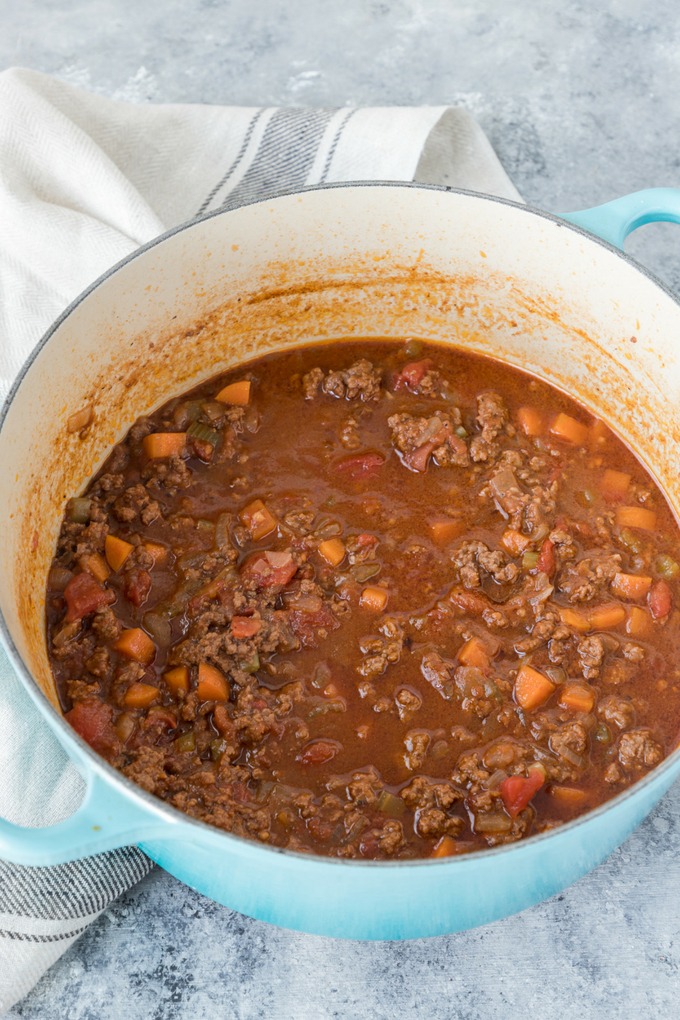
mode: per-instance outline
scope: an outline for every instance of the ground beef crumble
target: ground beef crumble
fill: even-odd
[[[274,846],[365,859],[455,854],[514,841],[561,824],[585,809],[572,806],[585,790],[588,807],[605,800],[660,763],[678,734],[679,688],[676,560],[680,552],[660,495],[624,450],[580,409],[541,384],[485,367],[472,386],[469,357],[410,342],[408,351],[374,344],[361,358],[349,344],[338,359],[330,346],[273,357],[273,375],[263,361],[174,400],[136,423],[83,495],[69,502],[58,540],[46,598],[51,660],[68,719],[92,746],[143,788],[205,822]],[[588,429],[590,441],[573,445],[554,432],[556,407]],[[151,456],[148,435],[166,432],[180,434],[170,456]],[[647,591],[621,597],[628,575],[650,578]],[[656,530],[636,526],[635,510],[657,514]],[[627,492],[610,498],[606,484],[625,485]]]

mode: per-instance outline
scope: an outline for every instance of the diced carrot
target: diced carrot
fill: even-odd
[[[124,564],[127,558],[133,549],[132,544],[125,541],[116,536],[111,535],[107,535],[105,542],[105,552],[106,558],[112,570],[119,571]]]
[[[123,698],[125,705],[132,708],[144,708],[148,707],[156,701],[160,695],[160,690],[155,686],[141,682],[136,682],[131,685],[126,692]]]
[[[169,548],[159,543],[148,541],[143,543],[145,550],[150,554],[153,559],[153,565],[155,566],[162,565],[167,560],[169,552]]]
[[[331,538],[321,542],[318,547],[318,551],[328,564],[334,567],[338,566],[342,561],[346,554],[346,550],[342,541],[337,538]]]
[[[629,636],[639,638],[645,638],[651,633],[652,627],[652,621],[650,615],[645,609],[635,606],[628,607],[628,618],[626,624],[626,631]]]
[[[515,680],[514,689],[514,696],[517,703],[524,711],[532,711],[547,701],[555,689],[555,685],[541,673],[528,665],[523,665],[520,669]]]
[[[621,506],[616,509],[615,518],[617,526],[621,528],[637,528],[643,530],[654,531],[656,528],[657,517],[656,512],[639,506]]]
[[[584,684],[575,683],[565,685],[560,692],[559,700],[559,704],[563,707],[575,712],[589,713],[592,711],[595,701],[594,694],[592,690]]]
[[[567,807],[578,807],[582,805],[587,801],[588,795],[586,791],[575,787],[560,785],[552,785],[547,792],[557,803]]]
[[[641,599],[646,597],[651,587],[652,579],[650,576],[646,576],[629,574],[619,572],[614,577],[611,583],[611,592],[620,598],[632,600]]]
[[[284,586],[291,580],[297,571],[298,567],[293,558],[291,549],[281,551],[269,550],[255,553],[248,557],[241,567],[240,574],[248,587],[269,588]]]
[[[360,598],[360,605],[375,611],[381,611],[385,608],[388,598],[388,593],[384,588],[376,586],[369,586],[363,589]]]
[[[557,438],[563,440],[570,442],[578,446],[583,446],[587,444],[589,436],[589,428],[565,413],[560,412],[556,417],[550,428],[550,433]]]
[[[544,430],[544,426],[542,417],[540,413],[536,408],[529,406],[520,407],[517,413],[517,417],[520,427],[526,436],[531,437],[536,437],[541,435]]]
[[[433,541],[439,545],[445,545],[456,539],[465,529],[465,523],[447,518],[429,522],[429,528]]]
[[[457,850],[457,842],[450,836],[444,835],[436,844],[430,856],[433,858],[441,858],[455,855]]]
[[[501,536],[500,543],[504,550],[510,555],[514,557],[520,557],[532,540],[515,529],[506,529]]]
[[[250,532],[253,539],[257,541],[265,537],[277,528],[277,520],[270,512],[265,505],[262,500],[257,499],[252,502],[242,509],[239,514],[239,518],[244,525]]]
[[[457,658],[463,665],[476,667],[480,669],[487,669],[490,661],[488,652],[481,640],[476,637],[471,637],[460,649],[457,654]]]
[[[207,663],[199,663],[198,676],[197,693],[200,700],[205,701],[224,701],[228,700],[229,694],[227,682],[223,674],[219,670]]]
[[[110,573],[109,567],[103,557],[97,552],[85,554],[79,558],[78,562],[81,568],[88,572],[100,582],[104,582],[109,577]]]
[[[610,469],[606,469],[603,475],[601,483],[601,490],[603,495],[608,502],[615,502],[624,500],[629,489],[631,478],[630,474]]]
[[[140,628],[130,628],[122,631],[114,645],[114,649],[129,659],[147,665],[155,658],[156,650],[153,640]]]
[[[596,607],[590,610],[588,614],[590,629],[597,630],[608,630],[616,627],[623,623],[626,618],[626,611],[624,606],[615,603],[611,603]]]
[[[176,455],[180,455],[184,450],[186,446],[186,433],[180,432],[176,433],[172,432],[164,433],[152,433],[143,438],[143,450],[146,456],[150,459],[164,458]]]
[[[180,666],[172,669],[163,674],[163,679],[174,695],[176,696],[181,693],[187,693],[189,689],[189,669],[185,666]]]
[[[228,404],[239,406],[246,406],[250,403],[251,385],[250,380],[242,380],[227,385],[217,394],[216,399],[221,402]]]
[[[559,610],[560,617],[563,623],[577,631],[586,633],[590,628],[590,623],[588,617],[579,611],[564,607],[560,607]]]

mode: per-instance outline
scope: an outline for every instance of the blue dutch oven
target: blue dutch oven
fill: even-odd
[[[0,604],[3,641],[27,692],[85,779],[85,799],[72,817],[45,829],[26,829],[0,819],[0,856],[25,865],[53,865],[135,842],[169,873],[220,903],[259,919],[311,933],[362,939],[403,939],[454,932],[507,916],[556,893],[600,863],[646,816],[680,773],[680,753],[676,752],[637,784],[578,820],[522,842],[450,859],[398,862],[341,861],[279,850],[241,839],[190,819],[139,789],[101,760],[65,723],[59,709],[44,645],[44,586],[66,497],[80,490],[133,421],[174,395],[246,358],[312,338],[413,335],[451,342],[525,368],[576,397],[608,422],[635,451],[665,491],[676,512],[680,506],[678,459],[680,444],[680,309],[674,297],[619,250],[630,231],[656,219],[680,222],[680,190],[646,190],[590,210],[559,217],[487,196],[400,184],[337,185],[281,197],[204,218],[158,238],[107,273],[69,307],[30,356],[4,406],[0,423],[0,461],[4,475],[0,504]],[[93,424],[83,437],[67,432],[67,417],[83,407],[91,408]]]

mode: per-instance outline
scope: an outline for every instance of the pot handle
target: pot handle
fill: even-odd
[[[157,819],[151,811],[141,808],[130,799],[124,797],[94,773],[89,774],[84,798],[78,809],[69,817],[54,825],[38,828],[21,826],[0,818],[0,857],[13,863],[29,866],[43,866],[60,864],[163,835],[167,839],[170,822],[166,819]]]
[[[559,214],[561,218],[595,235],[619,248],[623,248],[626,237],[636,229],[646,224],[659,221],[680,223],[680,189],[670,188],[655,188],[638,191],[596,207],[571,213]]]

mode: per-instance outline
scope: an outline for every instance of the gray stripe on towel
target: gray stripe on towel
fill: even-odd
[[[304,186],[323,135],[335,110],[280,109],[275,112],[266,128],[256,155],[243,178],[222,204],[220,208],[229,209],[272,195],[282,190],[292,190]]]

